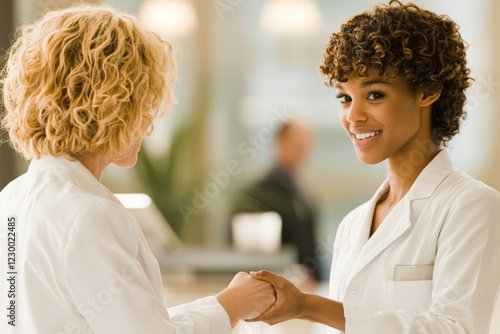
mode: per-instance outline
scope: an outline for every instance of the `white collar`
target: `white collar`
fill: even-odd
[[[451,172],[454,170],[451,159],[447,149],[442,149],[421,172],[411,187],[407,195],[407,197],[410,201],[418,199],[428,198],[432,195],[439,185],[446,177]],[[377,202],[380,197],[386,192],[389,186],[389,179],[387,178],[378,189],[373,196],[371,201]]]
[[[85,191],[106,199],[110,199],[106,189],[84,165],[79,160],[71,160],[65,157],[57,157],[45,155],[37,159],[32,160],[28,169],[28,173],[36,171],[40,171],[55,175],[60,178],[66,179]]]

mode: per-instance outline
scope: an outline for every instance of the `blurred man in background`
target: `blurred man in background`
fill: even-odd
[[[314,254],[316,246],[315,237],[315,211],[312,203],[299,186],[297,179],[300,168],[307,159],[313,143],[313,129],[312,125],[302,120],[291,120],[282,124],[276,134],[276,147],[277,159],[270,171],[262,178],[254,182],[237,196],[234,213],[274,211],[282,217],[282,243],[296,246],[298,253],[298,261],[308,273],[309,278],[319,280],[319,263],[315,258]]]

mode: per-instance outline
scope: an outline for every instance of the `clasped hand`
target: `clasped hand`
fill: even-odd
[[[273,325],[289,320],[294,319],[301,318],[303,311],[304,300],[305,294],[301,291],[292,283],[282,276],[278,275],[266,270],[264,270],[257,272],[251,272],[250,274],[252,278],[268,282],[274,287],[276,298],[276,302],[268,309],[263,313],[257,317],[247,321],[253,322],[260,321]]]
[[[265,322],[272,325],[291,319],[298,318],[302,315],[304,294],[294,285],[283,277],[262,269],[262,271],[249,273],[239,272],[230,283],[227,288],[220,292],[217,296],[220,303],[225,309],[229,317],[232,326],[235,326],[238,321],[243,320],[254,322],[259,321]]]

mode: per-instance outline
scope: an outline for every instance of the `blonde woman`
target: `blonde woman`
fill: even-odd
[[[142,137],[150,133],[154,119],[173,102],[172,89],[175,79],[175,69],[170,44],[142,28],[135,18],[106,7],[81,6],[49,13],[32,25],[26,26],[11,49],[2,77],[5,112],[1,125],[9,132],[11,145],[31,163],[28,172],[10,183],[0,194],[0,233],[7,236],[8,246],[2,245],[0,253],[3,271],[9,265],[6,279],[1,280],[1,305],[8,318],[1,321],[1,333],[118,333],[122,334],[153,333],[229,333],[238,320],[256,317],[275,302],[274,290],[269,283],[253,279],[241,272],[220,294],[167,310],[164,306],[161,279],[158,265],[134,219],[119,202],[100,182],[101,174],[110,163],[125,168],[135,164]]]

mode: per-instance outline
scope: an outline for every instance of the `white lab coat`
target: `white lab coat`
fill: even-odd
[[[330,283],[330,298],[344,302],[347,334],[395,334],[410,333],[455,334],[464,333],[484,334],[488,331],[500,277],[500,194],[480,182],[453,168],[447,150],[442,150],[421,173],[407,194],[393,209],[371,238],[369,235],[375,204],[388,187],[387,179],[381,186],[371,200],[357,208],[347,215],[339,227],[335,241]]]
[[[134,217],[123,207],[110,200],[106,190],[80,162],[45,156],[31,162],[28,172],[10,183],[0,194],[0,231],[1,241],[0,258],[1,278],[0,282],[2,318],[0,325],[0,333],[45,334],[124,334],[153,333],[213,334],[232,333],[228,316],[215,297],[210,297],[167,310],[164,306],[161,277],[157,261],[152,254]],[[15,297],[9,296],[6,291],[11,291],[10,284],[5,278],[7,271],[7,255],[8,218],[16,220],[16,230]],[[8,325],[6,315],[11,311],[6,310],[11,300],[15,301],[16,327]]]

